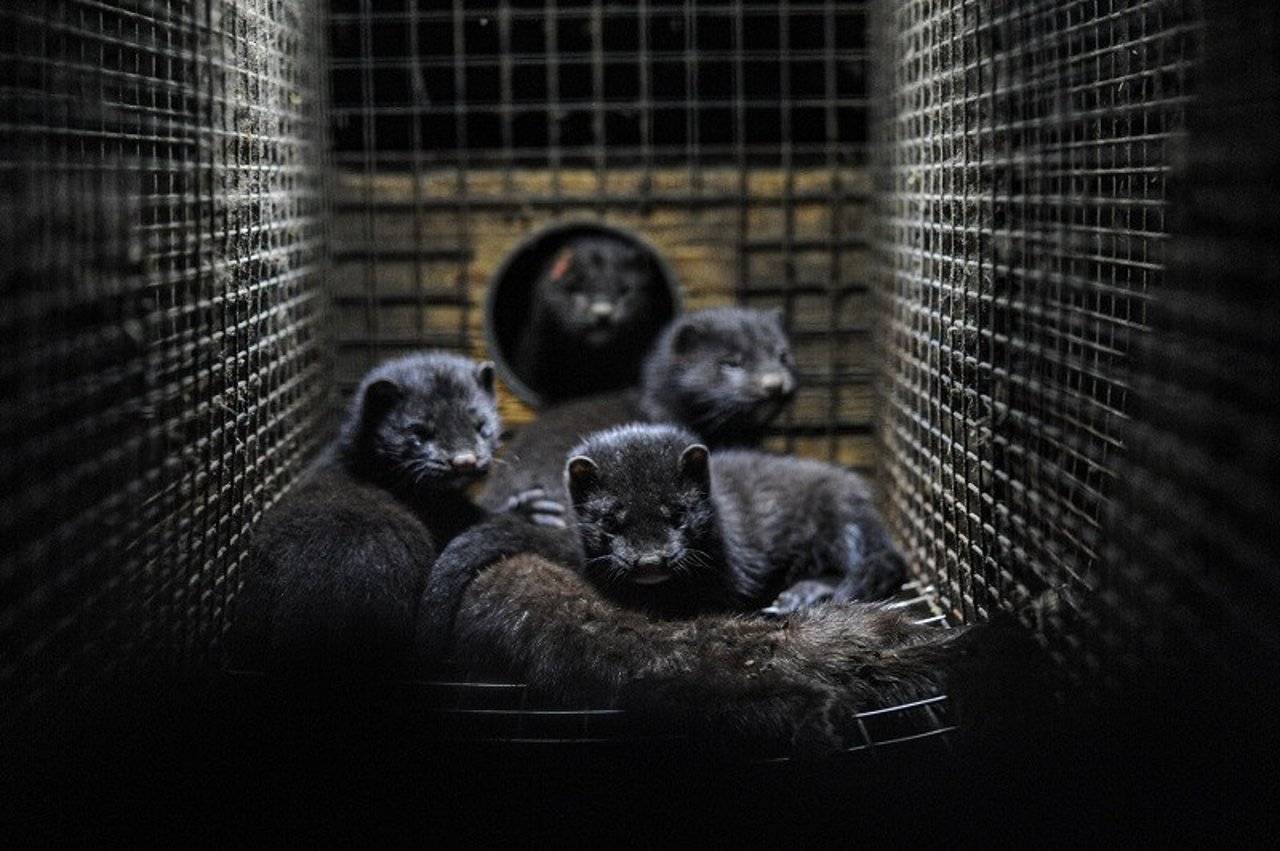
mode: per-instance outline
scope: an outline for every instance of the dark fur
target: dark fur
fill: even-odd
[[[439,351],[397,359],[372,370],[361,383],[338,435],[291,491],[274,506],[254,532],[246,565],[245,579],[229,641],[233,666],[284,671],[293,674],[339,673],[376,677],[402,670],[410,652],[418,602],[426,575],[439,550],[456,534],[488,514],[470,500],[466,488],[489,469],[500,431],[491,366]]]
[[[765,427],[794,395],[797,384],[791,361],[787,337],[778,312],[725,306],[683,314],[667,325],[647,356],[641,384],[632,390],[569,401],[543,409],[535,421],[522,427],[503,453],[506,461],[488,482],[482,501],[488,506],[498,506],[514,495],[534,487],[544,488],[550,496],[564,500],[563,472],[566,453],[590,433],[633,421],[680,424],[693,430],[709,447],[758,444]]]
[[[830,464],[750,450],[725,450],[710,454],[691,432],[671,426],[628,425],[596,433],[572,450],[565,474],[583,549],[582,571],[610,600],[662,616],[684,616],[707,611],[746,611],[767,606],[766,613],[781,614],[829,599],[839,601],[879,599],[893,594],[905,579],[905,561],[890,540],[863,481],[855,473]]]
[[[646,360],[637,405],[641,420],[652,423],[669,423],[684,426],[697,434],[710,447],[758,445],[768,425],[793,397],[797,386],[788,339],[781,312],[723,306],[685,314],[667,325]]]
[[[919,625],[882,604],[829,604],[775,619],[711,613],[687,620],[663,621],[613,605],[571,570],[539,556],[526,554],[503,560],[477,577],[464,592],[455,622],[453,658],[464,665],[517,678],[538,693],[572,706],[614,705],[634,711],[658,725],[691,729],[712,741],[773,743],[804,753],[846,747],[859,740],[856,711],[930,697],[950,688],[960,699],[960,717],[981,701],[979,672],[995,667],[1006,638],[983,627],[943,629]],[[1012,645],[1026,644],[1020,634]]]
[[[466,588],[481,571],[506,558],[520,554],[538,555],[561,564],[578,564],[581,560],[581,550],[577,536],[563,527],[534,526],[514,515],[497,514],[458,535],[441,553],[428,578],[419,606],[415,645],[417,668],[427,673],[448,654],[457,608]]]
[[[544,403],[609,391],[636,383],[643,356],[660,329],[653,305],[654,270],[650,259],[635,244],[605,236],[583,236],[568,241],[548,259],[533,287],[529,321],[515,346],[516,362]]]

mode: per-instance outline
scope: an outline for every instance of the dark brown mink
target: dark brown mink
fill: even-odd
[[[242,588],[227,641],[231,667],[281,672],[302,677],[333,674],[377,678],[401,672],[410,655],[418,603],[428,570],[449,540],[490,513],[473,502],[467,489],[491,468],[500,428],[495,396],[493,365],[444,352],[425,352],[390,361],[370,371],[361,382],[337,437],[324,449],[296,485],[269,510],[251,537]],[[557,507],[534,492],[508,504],[524,522],[558,522]]]
[[[600,393],[635,384],[643,357],[661,328],[654,302],[655,270],[653,262],[636,244],[608,236],[582,236],[567,241],[545,263],[533,286],[528,322],[515,344],[515,361],[544,404]]]
[[[867,486],[856,473],[829,463],[745,449],[710,451],[690,431],[667,425],[630,424],[594,433],[570,451],[566,469],[573,529],[577,531],[582,546],[581,571],[609,600],[662,617],[684,617],[708,611],[761,611],[775,616],[822,602],[884,599],[898,590],[906,577],[906,564],[875,509]]]
[[[438,661],[449,638],[458,601],[472,579],[491,564],[521,553],[537,554],[581,573],[610,602],[660,618],[686,618],[708,612],[753,612],[772,617],[830,602],[886,599],[906,580],[906,560],[891,539],[860,476],[836,465],[753,450],[706,450],[690,432],[672,426],[633,424],[596,432],[570,451],[562,472],[571,506],[568,527],[536,527],[509,517],[496,517],[463,533],[442,553],[421,600],[417,639],[418,665],[427,669]]]
[[[534,487],[544,488],[551,497],[564,501],[563,471],[567,452],[589,433],[630,422],[670,423],[688,428],[710,447],[758,445],[770,423],[793,397],[798,386],[781,312],[732,306],[705,309],[682,314],[667,324],[646,356],[640,384],[627,390],[577,399],[544,408],[533,422],[523,426],[503,450],[504,461],[487,483],[481,500],[490,507],[503,504],[514,495]]]

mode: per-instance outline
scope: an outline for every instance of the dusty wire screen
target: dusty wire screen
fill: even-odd
[[[673,268],[688,309],[730,302],[786,309],[804,389],[775,436],[776,445],[865,467],[871,466],[867,124],[867,4],[824,2],[428,2],[413,0],[341,0],[333,5],[331,30],[334,140],[336,148],[335,289],[340,387],[346,391],[372,363],[414,348],[433,345],[485,356],[483,307],[487,281],[523,238],[557,222],[601,220],[645,238]],[[502,414],[515,428],[532,414],[520,400],[505,392]]]
[[[989,2],[882,4],[877,41],[883,74],[877,86],[884,110],[876,131],[880,200],[877,223],[882,254],[886,364],[879,434],[881,456],[887,468],[892,520],[923,570],[937,574],[949,607],[971,617],[1053,587],[1086,595],[1096,587],[1105,516],[1122,452],[1129,393],[1126,371],[1132,346],[1148,324],[1148,304],[1161,292],[1168,231],[1167,175],[1192,90],[1200,33],[1195,4],[1176,2]]]
[[[319,275],[323,256],[321,7],[287,0],[66,2],[6,4],[0,14],[0,369],[0,443],[0,523],[5,541],[0,583],[0,690],[4,718],[140,665],[188,672],[208,663],[227,617],[247,532],[263,508],[286,486],[313,445],[328,386],[321,353]]]
[[[1133,379],[1134,406],[1105,563],[1107,592],[1098,603],[1096,623],[1114,675],[1132,677],[1122,664],[1160,662],[1184,668],[1193,663],[1248,671],[1246,704],[1273,713],[1280,644],[1277,639],[1276,555],[1280,550],[1274,514],[1280,503],[1280,349],[1275,332],[1280,316],[1275,203],[1280,194],[1280,63],[1280,7],[1258,0],[1208,15],[1201,92],[1188,111],[1188,139],[1178,153],[1171,178],[1172,240],[1165,283],[1149,314],[1151,330],[1135,348]],[[1233,694],[1220,683],[1196,683],[1210,693]]]

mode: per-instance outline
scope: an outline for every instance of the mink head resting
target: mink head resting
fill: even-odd
[[[500,429],[495,393],[493,364],[442,352],[429,352],[390,361],[368,373],[357,390],[341,434],[340,455],[351,471],[387,485],[415,490],[465,486],[488,471],[497,445]]]

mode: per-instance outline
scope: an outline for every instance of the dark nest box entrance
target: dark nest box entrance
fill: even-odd
[[[623,389],[636,383],[646,346],[655,339],[662,326],[679,312],[681,301],[680,286],[666,260],[642,238],[623,229],[603,223],[585,221],[555,224],[527,237],[512,249],[487,282],[483,320],[486,345],[503,381],[522,400],[534,408],[554,399],[566,399]],[[641,269],[644,293],[625,294],[645,304],[634,333],[623,344],[604,351],[573,351],[574,358],[580,361],[555,364],[553,369],[539,370],[521,356],[523,336],[533,332],[533,298],[540,276],[572,275],[571,265],[588,259],[571,257],[571,247],[585,239],[607,241],[635,254],[625,260]],[[607,365],[594,362],[607,357]]]

